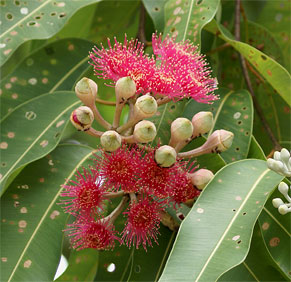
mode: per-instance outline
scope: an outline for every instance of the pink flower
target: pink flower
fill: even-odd
[[[91,64],[94,68],[96,74],[100,77],[104,79],[110,79],[116,82],[119,78],[129,76],[133,79],[136,84],[137,89],[137,93],[148,93],[148,82],[149,78],[153,75],[155,68],[155,63],[154,59],[148,57],[148,55],[144,54],[143,45],[136,40],[127,41],[126,35],[125,39],[123,44],[118,42],[115,37],[115,43],[112,48],[109,38],[108,43],[109,49],[105,49],[102,45],[100,49],[96,48],[98,47],[93,48],[93,52],[89,55],[93,62]]]
[[[139,174],[140,169],[142,160],[141,158],[141,154],[136,147],[127,148],[126,145],[124,145],[112,153],[102,151],[102,157],[97,156],[95,161],[100,168],[100,175],[106,182],[106,187],[116,191],[121,189],[125,192],[137,192],[136,180]]]
[[[72,224],[68,225],[69,229],[63,230],[69,232],[68,236],[72,237],[71,238],[71,244],[74,249],[81,250],[87,248],[92,248],[100,250],[106,250],[113,249],[115,245],[115,240],[120,241],[120,239],[116,236],[116,232],[113,225],[106,219],[95,221],[91,218],[78,218],[76,222]]]
[[[60,203],[64,205],[63,207],[65,212],[73,214],[79,214],[78,213],[90,215],[91,214],[99,214],[103,209],[103,203],[105,190],[102,184],[100,174],[95,170],[87,170],[83,168],[83,175],[79,172],[75,175],[76,181],[71,180],[69,185],[63,185],[64,191],[59,195],[68,199],[62,199]]]
[[[139,199],[137,202],[133,201],[130,205],[128,211],[124,212],[127,216],[127,220],[125,228],[122,233],[123,233],[122,239],[125,241],[128,247],[131,247],[131,245],[135,245],[138,250],[140,243],[146,251],[146,245],[152,246],[152,238],[157,244],[157,236],[159,233],[158,231],[160,223],[160,213],[163,209],[160,204],[156,201],[152,200],[148,195],[144,197]]]
[[[170,75],[175,78],[172,82],[172,89],[168,88],[167,85],[168,81],[166,81],[164,85],[160,83],[156,85],[155,82],[155,78],[151,80],[152,92],[163,94],[173,99],[192,98],[199,102],[206,103],[217,99],[219,98],[212,93],[217,87],[217,81],[210,76],[211,72],[203,56],[197,51],[197,47],[188,41],[178,42],[168,36],[162,41],[161,35],[153,34],[152,39],[153,51],[156,56],[158,61],[160,61],[160,67],[158,72],[164,72],[166,77]]]

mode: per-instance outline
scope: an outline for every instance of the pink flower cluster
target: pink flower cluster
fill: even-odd
[[[113,47],[108,39],[108,43],[109,49],[105,49],[102,45],[99,50],[96,46],[90,56],[95,72],[100,78],[113,80],[115,83],[120,77],[130,76],[136,84],[138,94],[145,94],[149,92],[158,95],[166,96],[174,100],[179,100],[183,98],[191,98],[199,102],[208,103],[219,98],[212,93],[217,89],[217,80],[211,77],[211,71],[204,57],[198,53],[197,47],[188,41],[182,42],[175,42],[175,39],[166,36],[163,41],[161,35],[153,34],[152,39],[153,52],[155,56],[151,57],[144,53],[144,48],[142,44],[136,40],[127,40],[126,36],[123,44],[115,40]]]
[[[83,168],[83,177],[79,171],[75,176],[76,180],[64,185],[64,189],[61,195],[64,212],[74,215],[76,219],[74,223],[69,225],[67,231],[71,239],[72,247],[80,250],[86,248],[94,248],[102,250],[113,249],[116,241],[129,247],[133,245],[137,248],[141,245],[146,249],[147,245],[152,247],[152,240],[157,243],[161,218],[161,213],[168,206],[174,204],[174,206],[198,196],[200,192],[192,184],[188,174],[193,172],[195,168],[187,169],[190,163],[178,161],[170,168],[163,168],[157,165],[154,159],[155,149],[146,152],[135,146],[129,148],[124,145],[114,152],[110,153],[100,150],[101,154],[95,155],[95,166],[87,170]],[[125,226],[119,236],[113,225],[116,218],[122,211],[127,220]],[[121,196],[121,202],[113,212],[106,216],[108,200]]]

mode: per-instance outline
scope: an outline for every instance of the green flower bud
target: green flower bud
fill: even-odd
[[[134,114],[135,118],[143,119],[146,118],[153,116],[156,113],[157,109],[157,103],[155,99],[151,96],[150,97],[149,93],[138,98],[134,106]]]
[[[284,203],[281,198],[274,198],[272,201],[272,203],[275,208],[278,208],[280,206],[284,204]]]
[[[88,78],[84,77],[76,84],[75,89],[75,91],[78,98],[87,106],[94,104],[96,99],[98,88],[97,84],[92,80]]]
[[[116,99],[119,103],[123,103],[125,102],[136,93],[136,85],[134,81],[133,81],[131,77],[121,77],[116,83],[115,87]]]
[[[288,206],[285,204],[281,205],[280,205],[278,209],[278,210],[280,214],[284,215],[291,211],[290,207],[289,209]]]
[[[151,122],[146,120],[142,120],[144,121],[141,121],[135,125],[134,132],[133,131],[134,139],[138,142],[143,143],[147,143],[153,141],[156,135],[156,128],[154,124],[154,123]]]
[[[192,122],[194,129],[193,135],[196,137],[204,134],[209,132],[213,126],[214,123],[213,116],[212,112],[207,112],[201,111],[193,116],[192,121]]]
[[[212,151],[221,152],[225,151],[231,147],[234,136],[234,135],[232,132],[221,129],[222,130],[218,130],[214,131],[203,145],[203,147],[207,147],[211,149]]]
[[[92,111],[89,107],[85,106],[81,106],[73,111],[71,115],[70,119],[72,123],[77,129],[81,131],[85,131],[89,129],[91,126],[94,120],[94,115]]]
[[[166,145],[164,145],[157,149],[155,153],[155,159],[158,165],[159,165],[162,167],[169,167],[173,165],[176,161],[177,154],[176,153],[175,149],[170,146]]]
[[[120,147],[121,147],[122,140],[120,135],[115,131],[107,131],[103,133],[100,139],[101,144],[103,148],[107,151],[111,152],[115,151]]]
[[[205,187],[214,176],[214,175],[210,170],[206,169],[199,169],[199,170],[193,173],[189,174],[189,176],[193,185],[199,189],[199,190],[203,190]]]
[[[178,118],[172,122],[171,127],[171,139],[176,142],[184,141],[191,137],[193,133],[193,126],[190,120],[189,120],[185,118]]]

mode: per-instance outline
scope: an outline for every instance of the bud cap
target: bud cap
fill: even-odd
[[[166,145],[164,145],[157,149],[155,153],[155,159],[158,165],[159,165],[162,167],[169,167],[173,165],[176,161],[177,154],[174,148],[170,146]]]
[[[283,215],[284,215],[291,211],[286,204],[282,204],[284,205],[280,205],[278,209],[279,213]]]
[[[156,129],[155,125],[151,121],[143,120],[136,124],[134,130],[133,134],[134,138],[137,142],[143,143],[147,143],[153,141],[156,135]]]
[[[129,77],[123,77],[117,80],[115,87],[116,99],[120,102],[125,102],[136,93],[136,85],[132,78],[128,76]]]
[[[189,176],[193,185],[199,189],[199,190],[203,190],[205,187],[214,176],[214,175],[210,170],[206,169],[199,169],[199,170],[193,173],[189,174]]]
[[[280,206],[284,204],[284,203],[281,198],[274,198],[272,201],[272,203],[275,208],[278,208]]]
[[[193,133],[195,137],[207,133],[212,129],[214,122],[213,118],[213,114],[214,113],[210,112],[201,111],[193,116],[192,120],[193,128],[194,126],[194,131]]]
[[[92,111],[89,107],[85,106],[81,106],[73,111],[71,115],[70,119],[72,123],[77,129],[81,131],[85,131],[89,129],[91,126],[94,120],[94,115]]]
[[[171,127],[171,138],[172,138],[177,141],[184,141],[191,137],[193,133],[193,126],[189,119],[183,118],[178,118],[172,122]]]
[[[151,117],[152,116],[156,113],[157,109],[157,103],[154,97],[153,97],[148,94],[147,94],[138,98],[134,106],[134,115],[142,119],[145,118]]]
[[[86,106],[90,106],[93,102],[94,104],[96,99],[98,88],[97,84],[92,80],[88,78],[84,77],[76,84],[75,89],[75,91],[77,96]]]
[[[100,139],[101,144],[103,148],[107,151],[112,152],[117,150],[121,145],[122,140],[120,135],[115,131],[107,131],[103,133]]]
[[[289,188],[287,184],[283,182],[280,182],[279,186],[278,184],[278,189],[283,196],[288,195],[288,192]]]

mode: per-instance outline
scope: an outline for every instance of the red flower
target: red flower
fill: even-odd
[[[115,236],[116,232],[113,225],[106,219],[95,221],[93,219],[83,218],[78,218],[76,222],[67,226],[71,227],[63,231],[69,231],[68,236],[72,237],[71,240],[72,247],[77,250],[81,250],[87,248],[92,248],[100,250],[104,250],[113,249],[115,245],[115,240],[121,241],[117,236]]]
[[[181,99],[186,97],[190,97],[196,100],[196,101],[206,103],[217,99],[219,98],[212,93],[217,87],[217,80],[211,77],[210,76],[211,72],[209,67],[203,56],[197,51],[197,47],[188,41],[178,42],[168,36],[162,41],[161,35],[153,34],[152,41],[153,51],[160,63],[160,68],[157,72],[164,72],[166,77],[170,75],[175,78],[172,82],[172,90],[167,86],[168,82],[166,80],[163,86],[161,83],[155,84],[155,79],[150,80],[153,93],[157,93],[162,90],[161,94],[164,94],[174,99]]]
[[[142,160],[140,151],[135,147],[128,148],[124,145],[112,153],[102,151],[102,157],[95,156],[98,158],[94,161],[100,166],[100,175],[106,182],[107,187],[113,190],[117,190],[121,189],[125,192],[137,192],[138,189],[136,185],[136,181],[139,174],[140,169]]]
[[[158,245],[157,239],[158,231],[160,223],[160,213],[163,209],[160,204],[147,196],[148,197],[140,198],[137,202],[133,201],[130,205],[128,211],[124,212],[128,217],[125,228],[122,233],[123,233],[122,239],[125,241],[128,247],[131,247],[131,245],[135,245],[137,249],[141,243],[143,247],[146,251],[146,244],[152,246],[152,238]]]
[[[109,49],[105,49],[102,45],[100,50],[96,47],[92,49],[94,53],[90,53],[90,57],[94,63],[91,63],[98,77],[102,77],[104,79],[110,79],[116,82],[119,78],[129,76],[133,79],[136,84],[137,89],[137,93],[144,93],[148,92],[147,82],[154,72],[155,68],[155,63],[154,59],[148,57],[148,55],[144,54],[143,45],[136,40],[127,41],[126,35],[125,39],[123,44],[118,42],[115,37],[115,43],[112,48],[109,38],[108,43]]]
[[[136,182],[141,188],[142,186],[143,191],[156,196],[159,198],[165,198],[169,196],[170,187],[174,178],[178,168],[176,164],[169,168],[161,167],[155,162],[154,155],[155,151],[153,150],[145,155],[140,171],[140,179]]]
[[[63,185],[64,191],[60,195],[63,197],[68,197],[68,199],[61,200],[65,212],[73,214],[79,214],[78,213],[90,215],[91,214],[99,214],[103,209],[103,203],[105,190],[102,184],[101,178],[99,173],[95,170],[87,170],[83,168],[83,175],[79,172],[75,175],[76,181],[70,181],[70,185]]]

